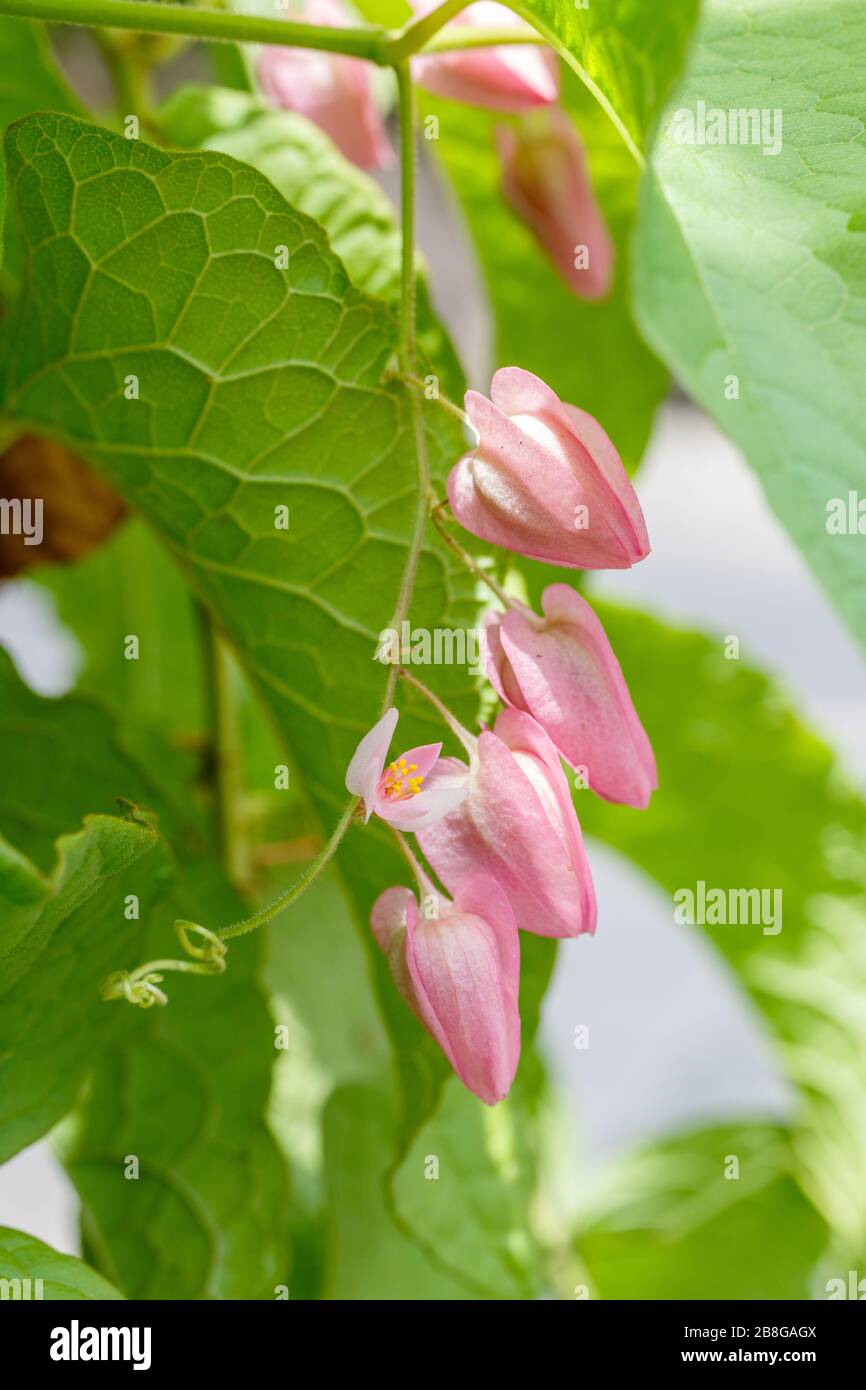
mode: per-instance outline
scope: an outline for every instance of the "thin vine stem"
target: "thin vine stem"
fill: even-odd
[[[474,427],[465,411],[453,401],[443,395],[430,396],[434,403],[460,421],[466,429],[477,435]],[[423,393],[426,389],[426,383],[418,377],[404,372],[392,373],[392,377],[412,386]]]
[[[424,45],[422,50],[424,54],[437,54],[464,51],[485,47],[503,47],[533,45],[545,46],[548,42],[542,35],[528,25],[523,30],[515,27],[505,28],[490,27],[483,30],[466,26],[460,26],[448,31],[441,31],[433,35]]]
[[[387,46],[387,61],[394,65],[405,62],[410,56],[419,51],[452,19],[466,8],[466,0],[446,0],[441,6],[422,17],[409,21],[400,32],[390,37]]]
[[[422,899],[427,893],[439,891],[432,881],[424,866],[420,862],[411,849],[405,837],[396,827],[389,825],[388,827],[397,844],[397,848],[408,865],[413,876],[420,895]]]
[[[348,804],[325,847],[294,884],[273,902],[249,917],[218,930],[215,934],[221,941],[227,941],[248,933],[267,923],[291,905],[321,874],[335,854],[352,820],[358,805],[358,798],[353,798]]]
[[[396,669],[399,677],[415,689],[430,703],[466,750],[470,757],[474,756],[477,740],[475,736],[465,729],[435,693],[413,675],[405,667],[401,667]]]
[[[150,33],[178,35],[196,39],[274,44],[343,53],[383,65],[392,62],[387,55],[388,31],[378,27],[328,27],[287,20],[165,3],[153,4],[146,0],[0,0],[0,13],[52,22]]]
[[[416,369],[415,326],[414,201],[415,196],[416,118],[415,96],[408,65],[403,63],[395,69],[399,103],[401,173],[401,287],[398,357],[402,373],[414,378]],[[423,418],[419,394],[414,390],[408,393],[415,455],[417,491],[414,521],[391,628],[398,631],[408,616],[427,519],[427,498],[430,486],[429,465]],[[383,703],[383,711],[392,704],[398,669],[393,666],[389,672]]]
[[[235,887],[242,890],[248,885],[250,877],[250,856],[243,814],[243,798],[244,794],[238,689],[234,664],[230,650],[207,613],[202,612],[207,655],[208,698],[210,703],[211,737],[214,759],[213,775],[220,854],[226,874]]]
[[[208,41],[271,44],[333,52],[357,57],[382,66],[395,66],[423,48],[435,53],[516,44],[542,44],[547,41],[528,26],[525,33],[512,29],[456,29],[444,35],[438,31],[466,6],[466,0],[448,0],[437,10],[396,32],[379,27],[327,27],[295,21],[166,3],[155,5],[149,0],[0,0],[0,14],[69,25],[181,36]]]
[[[443,541],[469,571],[484,583],[487,587],[500,601],[506,610],[514,605],[506,592],[492,576],[484,570],[448,531],[440,515],[441,503],[437,502],[435,495],[431,495],[430,517]]]

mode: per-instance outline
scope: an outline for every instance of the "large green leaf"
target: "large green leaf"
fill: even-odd
[[[4,130],[13,121],[30,112],[47,109],[78,113],[82,109],[62,77],[53,59],[43,26],[39,23],[2,16],[0,20],[0,127]]]
[[[441,1107],[415,1137],[394,1180],[394,1200],[398,1216],[436,1265],[447,1271],[478,1298],[533,1298],[539,1289],[539,1255],[528,1224],[535,1180],[531,1135],[531,1122],[520,1086],[513,1089],[508,1099],[490,1111],[454,1081],[446,1087]]]
[[[98,1300],[117,1300],[123,1298],[116,1288],[82,1261],[71,1256],[59,1253],[35,1237],[8,1227],[0,1227],[0,1281],[10,1281],[7,1289],[5,1282],[2,1298],[37,1298],[57,1301]]]
[[[866,153],[863,140],[862,93],[866,79],[866,16],[858,0],[747,0],[735,5],[709,0],[691,71],[673,103],[675,110],[765,111],[772,137],[775,111],[781,114],[781,151],[773,156],[756,144],[679,144],[680,120],[671,111],[654,151],[645,192],[637,259],[637,310],[645,335],[691,393],[739,444],[764,485],[766,497],[861,640],[866,640],[866,612],[861,535],[828,533],[828,502],[866,495],[866,431],[861,404],[866,388]]]
[[[80,106],[55,65],[43,26],[37,23],[3,16],[0,20],[0,130],[5,130],[10,123],[30,112],[46,109],[73,113],[81,110]],[[4,206],[4,172],[0,161],[0,225],[2,225]],[[3,246],[0,240],[0,266],[4,261]]]
[[[25,857],[0,835],[0,996],[4,995],[48,945],[60,925],[156,843],[156,831],[142,818],[121,819],[103,815],[86,816],[84,829],[61,838],[56,844],[57,864],[48,879]],[[9,739],[9,722],[2,731]]]
[[[378,636],[394,610],[414,519],[415,465],[409,389],[385,376],[396,345],[395,323],[383,302],[354,289],[318,225],[291,209],[262,175],[222,154],[167,154],[74,120],[48,115],[24,120],[8,132],[6,152],[16,206],[29,245],[28,272],[4,364],[6,410],[23,426],[66,439],[98,465],[155,524],[235,644],[255,685],[263,692],[325,827],[332,826],[345,799],[343,774],[356,744],[378,715],[386,677],[373,658]],[[465,626],[474,619],[473,586],[441,549],[430,544],[420,556],[411,621],[418,627]],[[413,1080],[406,1093],[422,1112],[443,1069],[440,1057],[396,995],[376,952],[376,964],[390,1025],[401,1039],[400,1060]],[[348,836],[340,855],[364,925],[373,896],[405,873],[386,836],[375,830]],[[440,479],[463,445],[459,428],[434,404],[424,409],[433,476]],[[432,667],[428,678],[471,720],[477,701],[465,669]],[[426,709],[400,727],[407,746],[427,738],[435,723]],[[275,507],[290,507],[291,529],[275,530]],[[123,395],[129,377],[139,379],[139,400]],[[277,268],[282,246],[290,252],[288,269]]]
[[[659,3],[639,3],[635,0],[587,0],[572,4],[565,0],[505,0],[508,5],[540,31],[563,56],[612,117],[626,140],[637,153],[646,148],[648,134],[679,72],[698,11],[698,0],[676,0]]]
[[[125,899],[135,894],[144,913],[165,892],[165,863],[150,825],[138,817],[125,821],[101,814],[89,816],[84,830],[63,836],[63,828],[80,821],[87,807],[110,807],[117,795],[140,801],[147,790],[147,778],[121,760],[96,708],[83,704],[60,706],[33,696],[20,685],[5,655],[0,662],[2,705],[0,740],[6,785],[15,788],[14,805],[8,795],[0,809],[0,833],[3,837],[2,893],[9,950],[3,964],[3,997],[0,1003],[0,1159],[6,1159],[57,1123],[74,1102],[97,1050],[116,1032],[118,1017],[100,1001],[100,982],[111,970],[134,963],[137,931],[124,915]]]
[[[175,917],[242,916],[242,906],[210,861],[194,801],[187,760],[156,744],[149,769],[134,761],[108,715],[93,701],[75,696],[49,702],[24,689],[4,657],[0,666],[0,757],[15,785],[15,807],[0,810],[0,830],[41,866],[51,862],[57,829],[79,818],[83,807],[107,804],[118,793],[155,807],[175,849],[184,859],[183,874],[161,845],[121,872],[67,917],[0,1005],[0,1156],[6,1158],[53,1126],[75,1104],[88,1077],[88,1098],[72,1149],[71,1171],[85,1201],[85,1224],[94,1261],[131,1297],[272,1297],[289,1270],[283,1164],[265,1122],[273,1061],[273,1025],[257,981],[261,942],[255,936],[233,944],[227,973],[210,978],[167,976],[171,1006],[147,1013],[100,999],[100,983],[114,970],[180,954],[172,927]],[[84,833],[70,843],[85,868],[95,871],[100,865]],[[125,916],[129,896],[138,897],[139,918]],[[112,823],[99,816],[100,848]],[[147,826],[138,832],[152,845],[154,832]],[[140,1165],[137,1177],[128,1166],[133,1156]],[[40,881],[32,869],[25,885]]]
[[[468,1297],[465,1287],[445,1272],[437,1269],[415,1243],[400,1232],[389,1218],[381,1183],[381,1154],[394,1144],[395,1115],[386,1093],[367,1086],[354,1085],[340,1088],[332,1095],[325,1113],[324,1139],[330,1227],[327,1248],[325,1297],[338,1300],[419,1301],[460,1300]]]
[[[584,790],[575,793],[584,830],[602,838],[640,865],[671,894],[687,889],[767,890],[766,913],[751,912],[752,924],[681,926],[682,931],[702,931],[727,961],[760,1010],[775,1041],[782,1067],[800,1093],[794,1141],[801,1180],[835,1229],[856,1252],[866,1241],[862,1194],[866,1171],[866,956],[864,949],[864,890],[866,886],[866,807],[846,786],[829,750],[799,723],[766,677],[725,656],[722,641],[670,629],[647,617],[602,605],[598,608],[630,684],[659,761],[660,787],[647,811],[639,813],[601,803]],[[780,929],[770,920],[778,905]]]
[[[216,88],[182,87],[160,111],[158,121],[169,142],[181,147],[220,150],[260,170],[293,206],[316,220],[327,232],[333,248],[357,287],[396,304],[400,289],[400,231],[392,203],[369,177],[346,160],[320,129],[297,113],[269,108],[261,99],[240,92]],[[417,326],[419,343],[438,374],[443,392],[456,400],[462,396],[463,378],[453,347],[431,307],[425,274],[418,274]]]
[[[494,144],[494,130],[500,118],[450,102],[424,103],[439,118],[439,139],[430,145],[439,155],[462,201],[484,276],[495,320],[495,366],[519,365],[546,380],[562,398],[592,412],[605,427],[628,467],[635,468],[646,444],[654,412],[666,390],[668,376],[638,335],[631,314],[630,238],[634,226],[638,168],[598,104],[570,72],[563,71],[564,98],[586,142],[594,185],[616,246],[614,289],[603,302],[580,301],[568,288],[527,229],[502,199],[500,160]]]
[[[604,1173],[599,1190],[584,1195],[593,1215],[585,1218],[577,1247],[589,1270],[593,1293],[609,1299],[751,1300],[809,1299],[813,1274],[826,1244],[826,1226],[793,1177],[795,1162],[787,1137],[780,1131],[757,1125],[700,1130],[647,1148]]]
[[[96,1065],[79,1131],[65,1158],[84,1205],[84,1230],[91,1256],[131,1298],[273,1298],[289,1277],[288,1196],[284,1163],[265,1121],[275,1052],[273,1021],[257,981],[262,942],[233,944],[227,971],[217,978],[167,976],[170,1006],[149,1012],[144,1026],[126,1034]],[[153,916],[145,941],[146,958],[177,954],[170,927],[174,917],[242,912],[220,874],[205,863],[188,868],[161,915]],[[139,1164],[130,1178],[130,1156]]]

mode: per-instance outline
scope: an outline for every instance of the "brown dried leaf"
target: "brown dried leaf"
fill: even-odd
[[[82,557],[109,537],[127,510],[121,498],[91,468],[63,446],[35,436],[21,436],[0,455],[0,578],[9,578],[39,564],[69,563]]]

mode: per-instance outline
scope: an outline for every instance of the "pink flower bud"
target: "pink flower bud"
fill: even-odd
[[[555,749],[548,736],[529,714],[511,708],[499,714],[493,730],[481,732],[469,764],[466,796],[457,808],[420,831],[418,841],[440,880],[451,890],[476,868],[496,879],[508,897],[518,928],[543,936],[570,937],[596,930],[596,903],[591,874],[570,792]],[[455,775],[466,766],[457,760],[441,760]]]
[[[562,402],[542,380],[530,373],[514,367],[499,370],[493,377],[490,400],[471,390],[465,396],[467,415],[479,438],[476,448],[457,462],[448,479],[448,496],[454,516],[469,531],[484,540],[532,558],[562,566],[580,568],[628,568],[647,555],[650,548],[641,507],[616,450],[599,423],[586,412]]]
[[[364,169],[384,168],[392,162],[393,156],[372,84],[373,69],[368,63],[345,55],[287,47],[265,46],[259,55],[257,73],[263,95],[272,105],[297,112],[319,126],[350,161]],[[334,27],[344,26],[350,21],[340,0],[309,0],[301,18],[312,24]]]
[[[520,1054],[519,979],[519,943],[514,918],[505,895],[496,882],[475,871],[458,884],[452,904],[431,889],[419,912],[415,897],[408,888],[392,887],[379,896],[372,910],[371,925],[378,944],[387,957],[397,987],[468,1089],[492,1106],[508,1093]]]
[[[611,239],[595,199],[583,145],[567,114],[556,108],[538,119],[526,119],[519,128],[500,126],[495,133],[502,164],[502,185],[505,198],[527,226],[577,296],[591,301],[606,296],[611,284],[614,253]]]
[[[454,760],[440,760],[441,743],[414,747],[386,765],[385,761],[398,719],[398,711],[392,707],[362,739],[348,768],[345,781],[348,791],[363,799],[365,824],[375,814],[395,827],[414,831],[430,823],[458,805],[466,794],[466,778],[458,771],[451,770],[445,765]]]
[[[632,702],[618,662],[602,626],[589,604],[567,584],[548,585],[542,596],[543,620],[518,603],[506,613],[490,613],[486,620],[489,678],[504,702],[532,716],[542,726],[558,750],[573,768],[586,769],[588,786],[604,799],[644,809],[659,782],[652,748]]]
[[[417,57],[412,60],[412,76],[419,84],[437,95],[472,105],[504,112],[518,112],[558,101],[559,89],[557,60],[550,50],[532,43],[525,45],[505,45]],[[462,27],[497,28],[527,27],[510,9],[491,0],[478,0],[455,18],[447,28],[447,32]],[[410,0],[416,15],[423,15],[438,7],[440,0]]]

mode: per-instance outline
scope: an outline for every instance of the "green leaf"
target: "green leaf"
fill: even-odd
[[[5,130],[9,124],[30,112],[46,109],[75,113],[82,109],[55,65],[43,24],[2,16],[0,20],[0,131]],[[5,184],[3,165],[0,159],[0,228],[4,220]],[[17,263],[17,252],[10,245],[6,254],[14,267]],[[0,268],[4,262],[3,238],[0,238]],[[4,277],[11,272],[5,267]]]
[[[260,170],[295,208],[316,220],[327,232],[334,251],[342,261],[354,285],[395,305],[399,300],[401,239],[393,204],[370,178],[345,159],[320,129],[300,115],[268,107],[261,99],[243,93],[215,88],[182,87],[159,111],[158,122],[170,142],[186,149],[201,148],[221,151]],[[426,276],[421,270],[417,284],[417,329],[419,345],[440,378],[440,388],[450,399],[461,400],[464,387],[462,371],[451,342],[432,310]]]
[[[39,1299],[59,1301],[94,1300],[99,1301],[123,1299],[116,1288],[82,1261],[71,1256],[59,1253],[35,1237],[8,1227],[0,1227],[0,1281],[3,1299]]]
[[[120,821],[105,815],[89,815],[83,831],[61,837],[64,827],[81,819],[85,807],[111,805],[116,795],[143,800],[147,779],[121,761],[95,707],[39,700],[20,686],[5,655],[0,662],[3,716],[0,720],[0,746],[5,776],[16,791],[14,805],[0,805],[0,830],[5,844],[2,873],[4,906],[16,905],[16,914],[4,922],[3,998],[0,1002],[0,1161],[6,1159],[54,1125],[72,1106],[96,1051],[114,1034],[119,1017],[100,1000],[100,983],[111,970],[134,964],[135,934],[124,917],[124,900],[130,893],[139,896],[144,911],[164,893],[164,860],[151,826],[140,820]]]
[[[508,1098],[491,1110],[454,1081],[446,1086],[441,1107],[416,1136],[394,1180],[394,1202],[398,1214],[432,1261],[480,1298],[533,1298],[539,1289],[539,1254],[528,1226],[530,1205],[534,1189],[534,1167],[530,1139],[531,1123],[520,1087],[514,1087]]]
[[[781,1065],[800,1095],[795,1138],[801,1182],[834,1228],[856,1249],[866,1244],[862,1194],[866,1173],[866,1055],[864,917],[866,806],[846,786],[829,750],[800,724],[768,680],[738,660],[725,660],[722,641],[668,628],[645,616],[597,605],[658,757],[660,787],[647,811],[638,813],[602,803],[583,790],[574,794],[585,832],[602,838],[639,865],[671,895],[682,889],[762,890],[769,894],[750,924],[682,925],[682,931],[702,931],[728,962],[760,1010],[775,1041]]]
[[[563,96],[587,146],[594,186],[616,246],[614,289],[604,302],[580,301],[563,281],[525,226],[504,201],[500,188],[500,161],[494,143],[494,130],[502,118],[449,102],[424,103],[440,120],[439,140],[432,143],[459,195],[469,223],[495,318],[495,366],[519,365],[546,380],[564,400],[577,404],[597,417],[612,438],[627,467],[635,468],[647,442],[653,415],[667,388],[667,374],[638,336],[631,314],[630,238],[634,227],[638,168],[598,104],[570,72],[563,71]]]
[[[531,23],[563,56],[614,121],[629,146],[637,154],[646,149],[648,134],[681,68],[698,9],[698,0],[676,0],[675,4],[637,3],[633,0],[589,0],[575,5],[559,0],[505,0],[509,7]]]
[[[344,774],[357,742],[379,715],[386,673],[372,660],[380,632],[393,613],[414,521],[416,484],[409,390],[385,375],[396,345],[395,323],[383,302],[354,289],[318,225],[292,209],[260,174],[223,154],[169,154],[71,119],[48,115],[26,119],[8,132],[6,150],[19,215],[29,246],[29,270],[4,363],[6,409],[24,426],[74,442],[150,518],[236,646],[254,687],[264,696],[326,830],[345,804]],[[347,835],[340,855],[405,1074],[407,1103],[417,1115],[429,1107],[445,1069],[440,1055],[397,996],[367,927],[368,907],[385,885],[403,880],[406,871],[384,832],[370,829]],[[465,627],[474,621],[473,585],[438,544],[422,549],[411,617],[416,628]],[[429,404],[424,413],[432,473],[438,484],[463,446],[460,429],[441,409]],[[462,669],[444,665],[424,673],[468,723],[478,707],[473,683]],[[438,724],[416,698],[417,717],[404,717],[399,735],[407,747],[429,739]],[[274,529],[276,506],[290,508],[290,530]],[[140,383],[138,400],[123,395],[130,376]],[[289,250],[289,269],[276,268],[281,246]]]
[[[82,108],[58,70],[51,53],[44,26],[40,23],[3,16],[0,20],[0,127],[4,130],[12,122],[31,112],[47,109],[78,114]]]
[[[793,1178],[794,1156],[783,1132],[755,1125],[701,1130],[648,1147],[603,1176],[604,1195],[595,1194],[598,1210],[582,1231],[577,1246],[587,1265],[595,1293],[606,1299],[758,1300],[809,1299],[811,1279],[827,1240],[826,1225]]]
[[[108,714],[89,699],[43,700],[22,687],[5,656],[0,664],[0,759],[14,781],[17,805],[0,809],[0,830],[21,845],[43,870],[59,826],[78,819],[84,806],[101,804],[119,793],[154,806],[183,865],[182,875],[162,844],[68,915],[0,1007],[0,1158],[6,1158],[56,1124],[74,1105],[89,1077],[87,1100],[71,1147],[70,1170],[85,1203],[85,1226],[94,1260],[128,1296],[187,1298],[273,1297],[275,1285],[286,1280],[289,1263],[284,1165],[265,1123],[275,1051],[273,1027],[257,978],[263,942],[254,936],[232,944],[228,971],[220,977],[166,976],[171,1005],[148,1013],[100,998],[100,984],[111,971],[181,954],[172,926],[175,918],[239,919],[244,908],[211,862],[196,811],[188,764],[163,745],[154,745],[146,771],[132,758]],[[133,893],[139,900],[139,919],[127,919],[124,905]],[[138,1177],[129,1176],[130,1156],[140,1164]],[[32,889],[40,876],[32,869],[24,885]]]
[[[106,884],[156,844],[155,829],[140,818],[125,820],[102,815],[87,815],[83,830],[62,837],[56,844],[57,864],[49,879],[43,878],[35,866],[0,835],[0,996],[6,993],[31,965],[35,957],[48,946],[55,931],[69,917],[103,889]]]
[[[128,1033],[96,1065],[78,1133],[65,1158],[84,1205],[84,1228],[89,1248],[130,1298],[272,1299],[289,1277],[288,1198],[285,1167],[266,1121],[275,1050],[273,1022],[257,981],[263,943],[253,938],[232,944],[225,974],[214,978],[165,976],[171,999],[167,1008],[150,1010],[142,1027]],[[228,911],[239,917],[243,910],[214,867],[190,866],[161,913],[152,917],[145,944],[146,956],[177,955],[170,923],[178,916],[217,916]],[[130,1177],[130,1157],[137,1159],[138,1171]]]
[[[862,135],[862,92],[866,78],[864,12],[857,0],[809,0],[781,5],[778,0],[745,0],[736,7],[710,0],[689,75],[673,102],[678,110],[755,110],[781,114],[781,152],[773,156],[755,144],[678,144],[674,114],[670,113],[653,153],[637,247],[637,310],[644,333],[685,386],[743,450],[766,490],[767,498],[861,641],[866,640],[866,601],[862,579],[862,536],[828,533],[828,505],[836,498],[847,508],[849,491],[866,494],[866,426],[860,404],[866,392],[866,159]],[[732,377],[738,380],[738,399],[728,399],[725,391]]]
[[[393,1146],[395,1135],[395,1114],[386,1093],[367,1086],[346,1086],[333,1093],[325,1112],[324,1137],[330,1223],[325,1297],[336,1300],[419,1301],[461,1300],[468,1297],[465,1287],[429,1262],[425,1254],[392,1223],[384,1202],[381,1175],[383,1153]]]

